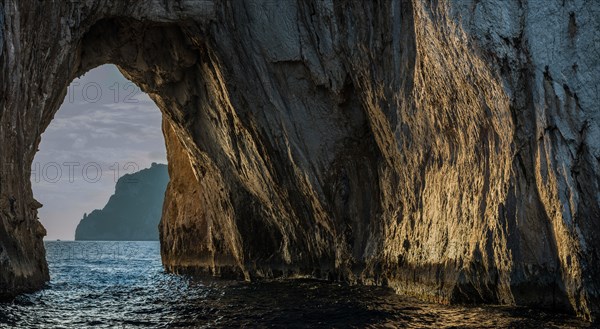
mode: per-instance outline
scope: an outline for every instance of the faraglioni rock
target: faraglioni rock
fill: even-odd
[[[86,213],[78,225],[75,234],[75,240],[138,241],[159,240],[158,225],[161,217],[165,191],[169,178],[166,165],[153,163],[150,167],[134,173],[125,175],[117,181],[114,194],[102,210],[95,209],[88,216]]]
[[[5,296],[40,287],[48,278],[42,241],[45,232],[37,219],[37,207],[29,182],[29,169],[42,134],[57,110],[72,79],[101,64],[112,63],[151,96],[163,113],[170,175],[160,227],[162,260],[168,271],[201,273],[245,279],[304,276],[344,280],[353,283],[390,285],[399,293],[439,302],[478,302],[540,306],[573,312],[591,320],[600,310],[600,2],[584,0],[385,0],[381,1],[325,0],[258,1],[160,0],[121,1],[107,0],[53,1],[5,0],[0,3],[0,165],[0,292]]]

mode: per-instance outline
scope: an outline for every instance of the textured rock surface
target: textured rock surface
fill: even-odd
[[[85,214],[76,228],[75,240],[142,241],[159,240],[158,225],[161,218],[165,192],[169,179],[166,165],[153,163],[151,167],[134,173],[125,175],[117,181],[114,193],[102,210],[96,209],[89,214]]]
[[[161,226],[163,263],[171,271],[194,271],[246,278],[304,275],[390,285],[400,292],[442,302],[465,301],[536,305],[571,310],[589,318],[599,312],[600,128],[599,92],[600,68],[600,3],[583,0],[382,1],[377,3],[358,1],[139,1],[135,3],[95,0],[72,2],[3,0],[0,11],[3,17],[0,87],[0,151],[2,155],[0,243],[0,285],[5,293],[39,286],[47,277],[41,241],[44,232],[36,219],[36,208],[27,177],[40,135],[56,111],[72,78],[102,63],[114,63],[155,100],[164,113],[171,181],[167,193]]]

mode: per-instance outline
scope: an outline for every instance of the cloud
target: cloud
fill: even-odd
[[[76,149],[81,149],[85,148],[85,147],[87,143],[87,138],[83,137],[79,138],[76,138],[73,144],[73,148]]]

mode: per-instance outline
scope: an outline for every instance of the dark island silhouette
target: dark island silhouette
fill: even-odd
[[[165,192],[169,178],[166,165],[153,163],[150,168],[144,169],[132,174],[125,175],[117,181],[114,194],[110,198],[108,202],[102,210],[96,209],[89,214],[85,214],[76,229],[75,240],[135,241],[158,240],[158,226],[161,216]]]

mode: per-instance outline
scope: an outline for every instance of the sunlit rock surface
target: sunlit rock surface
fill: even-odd
[[[401,293],[439,302],[485,302],[553,307],[589,318],[599,313],[600,242],[600,2],[580,0],[382,1],[151,1],[123,2],[96,0],[69,2],[6,0],[1,3],[0,149],[3,170],[0,179],[0,288],[4,295],[38,287],[48,278],[41,241],[44,230],[36,219],[38,203],[32,198],[28,171],[41,135],[61,103],[70,80],[96,66],[111,62],[153,98],[163,113],[171,180],[166,196],[161,225],[162,258],[166,269],[249,279],[280,276],[307,276],[389,285]]]
[[[161,217],[165,191],[169,178],[166,165],[153,163],[151,167],[134,173],[125,175],[117,181],[114,193],[103,208],[94,210],[82,218],[75,231],[75,240],[114,241],[138,241],[159,240],[158,225]]]

